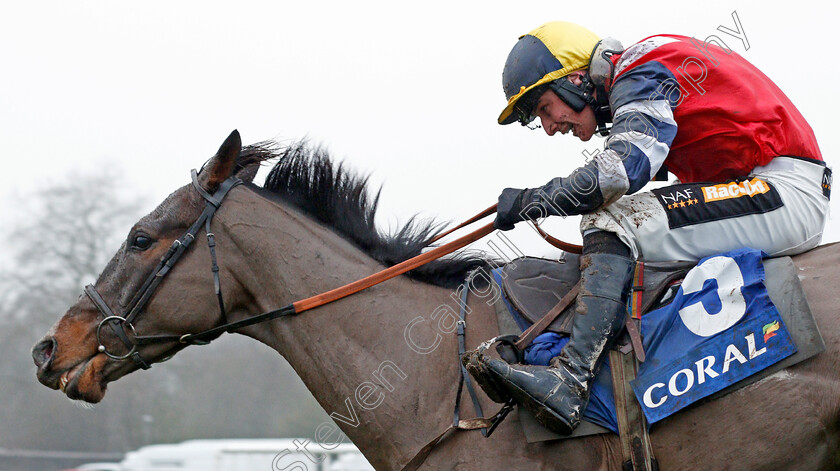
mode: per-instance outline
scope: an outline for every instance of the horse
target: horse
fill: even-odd
[[[142,367],[167,359],[187,345],[178,338],[246,319],[358,279],[419,253],[441,226],[412,220],[393,235],[383,235],[373,223],[378,197],[369,196],[366,179],[332,162],[326,152],[303,143],[282,147],[263,143],[244,147],[235,131],[201,170],[195,182],[211,194],[233,175],[244,182],[229,189],[210,225],[215,247],[196,241],[168,271],[136,317],[121,325],[128,339],[159,335],[164,341],[132,346],[147,364],[131,361],[116,332],[120,319],[105,322],[93,295],[80,297],[32,349],[39,382],[74,399],[95,404],[103,399],[108,384]],[[452,288],[470,272],[480,271],[487,260],[466,255],[442,260],[316,309],[234,329],[267,345],[285,357],[335,423],[324,423],[315,430],[315,443],[326,448],[347,436],[377,470],[401,469],[452,422],[455,395],[461,394],[459,356],[455,334],[459,301]],[[840,408],[840,319],[835,295],[840,266],[840,245],[827,245],[793,258],[825,342],[826,352],[701,406],[692,406],[652,426],[649,434],[660,469],[728,470],[837,469],[839,460],[838,412]],[[528,444],[515,411],[487,438],[477,431],[454,431],[445,436],[425,458],[422,470],[620,470],[622,459],[618,436],[606,434]],[[189,184],[177,190],[131,228],[125,241],[93,285],[105,304],[126,311],[161,258],[208,207],[198,187]],[[466,304],[466,337],[471,347],[498,335],[498,323],[486,294],[477,288]],[[268,158],[279,159],[262,187],[252,184],[256,165]],[[479,392],[478,402],[486,412],[499,407]]]

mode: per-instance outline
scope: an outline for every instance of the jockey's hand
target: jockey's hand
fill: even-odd
[[[523,201],[525,194],[528,190],[517,189],[513,188],[505,188],[498,198],[498,203],[496,217],[494,223],[494,228],[505,231],[513,229],[516,222],[524,220],[522,213],[523,207]]]

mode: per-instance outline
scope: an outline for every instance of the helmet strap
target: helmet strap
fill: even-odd
[[[608,37],[599,41],[593,49],[590,58],[590,64],[587,76],[593,84],[596,94],[597,103],[592,105],[596,118],[598,135],[607,136],[610,129],[609,125],[612,121],[612,113],[609,106],[609,99],[607,90],[611,83],[615,70],[615,66],[611,59],[613,55],[621,54],[624,48],[618,40]]]
[[[608,95],[604,87],[596,87],[596,103],[591,105],[593,109],[597,124],[596,132],[603,137],[608,136],[610,131],[612,122],[612,112],[609,103]]]

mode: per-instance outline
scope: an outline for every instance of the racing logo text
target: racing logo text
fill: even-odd
[[[745,196],[752,196],[766,193],[771,190],[768,184],[758,178],[754,178],[751,180],[740,181],[701,187],[705,202],[717,201]]]

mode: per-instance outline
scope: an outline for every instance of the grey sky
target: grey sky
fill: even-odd
[[[126,174],[126,187],[147,194],[152,205],[189,180],[189,170],[208,158],[232,129],[238,129],[246,143],[275,137],[286,140],[308,136],[363,173],[372,172],[374,185],[384,184],[379,223],[385,227],[414,213],[458,221],[494,203],[499,191],[507,186],[530,187],[567,173],[584,162],[581,151],[602,146],[598,137],[586,144],[513,125],[501,128],[495,121],[505,102],[501,89],[501,66],[518,36],[546,21],[560,19],[580,23],[602,36],[614,36],[627,45],[656,33],[684,34],[702,39],[714,33],[771,77],[800,109],[815,131],[826,159],[832,164],[839,150],[834,133],[836,59],[827,47],[836,43],[834,19],[819,2],[606,2],[603,13],[567,2],[326,2],[314,0],[291,2],[5,2],[0,9],[0,85],[0,139],[4,169],[2,173],[3,222],[14,221],[12,202],[46,180],[66,179],[71,170],[114,164]],[[578,242],[577,217],[549,223],[553,233]],[[737,11],[751,48],[717,30],[719,24],[733,29],[732,11]],[[824,240],[840,240],[840,221],[831,220]],[[552,253],[520,233],[533,254]]]

